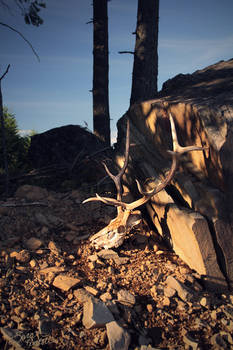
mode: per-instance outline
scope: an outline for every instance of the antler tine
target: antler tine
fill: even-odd
[[[173,151],[168,150],[167,152],[171,154],[177,153],[175,154],[178,156],[179,156],[190,151],[207,149],[202,147],[196,146],[188,146],[184,147],[180,146],[178,141],[177,134],[173,117],[172,117],[171,113],[169,113],[169,117],[171,128],[172,137],[173,143]]]
[[[99,196],[96,192],[96,197],[92,197],[87,199],[82,202],[84,204],[91,201],[100,201],[108,205],[111,205],[119,207],[119,206],[123,208],[126,208],[126,203],[125,203],[113,198]]]
[[[85,203],[92,201],[101,201],[106,204],[111,205],[117,206],[119,211],[121,208],[125,208],[125,204],[122,200],[122,187],[121,182],[122,176],[123,176],[128,165],[129,157],[129,153],[130,141],[129,143],[130,137],[130,126],[129,119],[127,119],[126,143],[125,146],[125,158],[123,167],[122,167],[117,175],[113,175],[110,171],[105,163],[103,161],[102,163],[105,169],[105,170],[109,176],[114,182],[117,190],[117,199],[102,197],[97,194],[96,193],[96,197],[89,198],[86,200],[82,202]]]
[[[117,175],[113,175],[110,171],[107,166],[104,162],[102,163],[104,166],[107,173],[114,182],[117,190],[117,200],[121,201],[122,199],[122,189],[121,180],[124,173],[128,165],[129,157],[129,147],[130,145],[129,140],[129,136],[130,126],[129,119],[127,119],[127,128],[126,135],[125,154],[125,158],[123,167],[122,167]]]

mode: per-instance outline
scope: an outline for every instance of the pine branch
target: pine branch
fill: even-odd
[[[23,40],[28,44],[38,60],[40,63],[40,59],[38,55],[32,45],[23,35],[23,34],[11,26],[7,24],[0,22],[0,25],[4,26],[10,29],[15,32],[22,37]]]
[[[6,70],[0,78],[0,81],[3,79],[8,72],[10,67],[10,65],[9,63]]]
[[[133,54],[134,55],[135,54],[134,51],[120,51],[117,53],[122,54]]]

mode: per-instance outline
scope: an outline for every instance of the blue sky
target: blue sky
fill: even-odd
[[[13,0],[6,0],[11,12],[0,8],[0,21],[10,25],[21,32],[31,43],[40,57],[39,63],[27,44],[15,33],[6,28],[0,26],[0,41],[1,45],[0,60],[0,76],[9,64],[12,64],[9,72],[2,82],[2,88],[4,103],[16,117],[20,129],[25,130],[33,129],[40,132],[56,127],[68,124],[75,124],[84,125],[84,120],[92,131],[92,95],[89,91],[92,87],[92,24],[86,24],[92,17],[92,0],[47,0],[47,8],[40,11],[45,23],[38,28],[26,25]],[[159,45],[159,90],[164,81],[180,73],[191,73],[196,70],[217,62],[222,59],[227,60],[233,57],[233,0],[160,0]],[[116,132],[116,122],[129,107],[133,61],[132,55],[119,55],[117,51],[126,50],[133,51],[135,37],[131,33],[135,31],[136,23],[137,0],[110,0],[109,6],[110,94],[111,127],[113,136]]]

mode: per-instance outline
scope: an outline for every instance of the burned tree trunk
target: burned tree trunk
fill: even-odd
[[[8,196],[9,184],[9,180],[8,163],[7,150],[6,143],[5,126],[4,119],[3,106],[3,102],[1,86],[1,82],[2,80],[8,72],[10,66],[9,64],[5,72],[4,73],[0,78],[0,118],[2,137],[2,143],[3,157],[5,173],[5,191],[6,197]]]
[[[109,104],[109,95],[108,91],[109,77],[108,46],[108,21],[107,4],[107,0],[94,0],[93,3],[93,126],[95,135],[97,136],[108,145],[110,145],[110,127]]]
[[[158,61],[158,33],[159,11],[159,0],[146,0],[148,1],[138,0],[137,24],[136,31],[136,38],[134,56],[134,61],[130,105],[134,104],[134,103],[155,98],[157,91]]]

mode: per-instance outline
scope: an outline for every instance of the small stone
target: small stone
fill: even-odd
[[[55,310],[54,317],[55,318],[59,318],[63,315],[62,311],[58,310],[56,312]]]
[[[150,290],[150,291],[152,298],[156,299],[157,295],[157,287],[154,285]]]
[[[101,258],[104,259],[113,259],[117,257],[118,257],[118,255],[114,250],[110,249],[101,249],[103,250],[99,251],[97,255]]]
[[[111,283],[109,283],[107,287],[107,291],[109,292],[113,290],[113,284]]]
[[[53,282],[53,286],[54,286],[64,291],[68,291],[71,288],[75,286],[79,283],[80,283],[80,279],[71,277],[63,274],[61,274],[56,277],[55,278]]]
[[[36,254],[39,255],[43,255],[45,251],[42,249],[38,249],[37,251],[36,249]]]
[[[107,283],[104,281],[100,280],[97,284],[97,288],[103,291],[104,289],[105,291],[107,287]]]
[[[42,245],[43,244],[41,240],[35,237],[32,237],[26,241],[25,244],[29,250],[35,251],[41,247]]]
[[[154,252],[158,252],[159,248],[158,244],[154,243],[152,249],[153,247]]]
[[[168,297],[168,298],[172,297],[176,294],[176,290],[168,286],[167,285],[164,289],[164,296]]]
[[[108,270],[107,268],[109,274],[114,274],[115,271],[113,267],[112,266],[108,266]]]
[[[164,297],[163,301],[162,302],[163,306],[170,306],[170,299],[168,297]]]
[[[86,290],[83,288],[78,288],[80,289],[76,289],[73,293],[74,297],[77,299],[80,304],[82,304],[86,302],[92,297],[90,293]]]
[[[84,331],[80,331],[79,333],[79,337],[82,339],[85,338],[85,332]]]
[[[22,262],[20,263],[25,263],[29,262],[31,257],[30,254],[28,250],[21,250],[21,251],[17,253],[15,257],[17,261]]]
[[[210,306],[210,302],[206,297],[202,297],[200,301],[200,305],[207,308]]]
[[[75,258],[75,256],[71,254],[67,257],[70,261],[73,261]]]
[[[140,267],[140,269],[142,272],[148,269],[147,268],[145,265],[145,264],[142,264]]]
[[[177,309],[180,311],[184,311],[187,309],[185,308],[186,304],[181,300],[180,301],[177,297],[176,301],[177,303]]]
[[[42,274],[57,273],[64,272],[65,270],[65,268],[60,266],[53,266],[49,267],[41,268],[39,272]]]
[[[33,259],[29,261],[31,262],[29,263],[31,268],[35,268],[37,264],[37,262]]]
[[[26,317],[27,319],[27,316],[26,311],[25,313],[24,311],[20,313],[20,317],[23,321]]]
[[[214,310],[210,312],[212,313],[210,315],[213,320],[217,320],[217,312],[218,311]]]
[[[131,294],[131,293],[126,290],[121,289],[117,294],[117,298],[118,302],[120,302],[122,304],[129,306],[133,306],[135,304],[136,300],[135,301],[135,296]]]
[[[119,265],[123,265],[129,263],[130,259],[127,257],[118,257],[114,258],[114,260],[115,264],[119,266]]]
[[[98,255],[96,254],[92,254],[94,255],[90,255],[88,258],[88,260],[92,262],[96,262],[98,259]]]
[[[164,251],[160,250],[158,250],[157,252],[156,250],[156,255],[160,255],[164,254]]]
[[[27,267],[23,266],[16,266],[16,273],[17,271],[22,273],[22,272],[26,273],[27,271]]]
[[[112,295],[108,292],[105,293],[100,296],[100,299],[104,302],[108,302],[106,301],[112,300]]]
[[[166,280],[167,287],[168,286],[176,290],[178,294],[181,299],[187,302],[187,301],[191,301],[193,297],[193,293],[191,293],[191,290],[186,287],[183,283],[177,280],[173,277],[172,276],[168,276]]]
[[[53,254],[55,255],[59,255],[61,252],[60,248],[57,246],[55,242],[51,241],[50,241],[48,245],[48,247]]]
[[[16,258],[16,257],[18,253],[18,252],[14,250],[15,251],[11,251],[10,254],[11,259],[12,258]]]
[[[147,304],[147,306],[146,306],[149,313],[152,313],[153,309],[153,306],[151,304]]]
[[[97,296],[99,292],[99,291],[94,288],[90,286],[86,286],[84,287],[86,291],[87,291],[91,294],[95,296]]]

